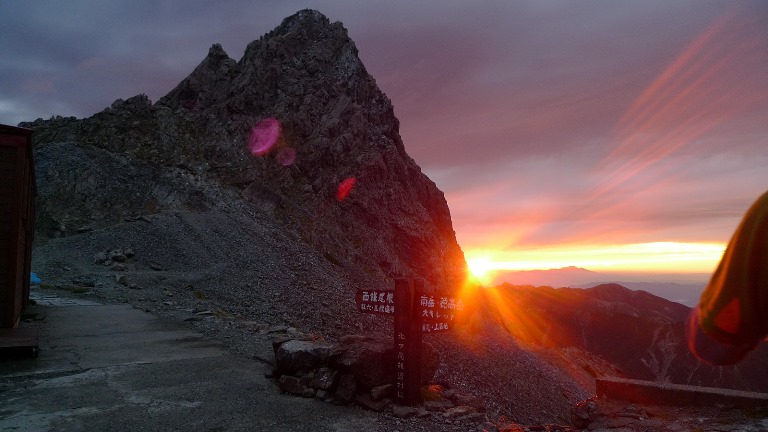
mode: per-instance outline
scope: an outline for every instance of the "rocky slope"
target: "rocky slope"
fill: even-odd
[[[308,254],[298,241],[269,219],[233,219],[231,214],[209,211],[201,213],[172,212],[145,216],[108,227],[38,242],[33,251],[33,268],[42,278],[44,287],[74,293],[103,302],[126,302],[163,317],[184,323],[195,330],[217,338],[232,349],[251,357],[259,357],[258,344],[273,332],[301,333],[315,339],[334,341],[347,334],[392,335],[392,318],[356,313],[353,287],[364,287],[366,281],[353,281],[344,268],[331,264],[323,256]],[[427,335],[423,338],[437,349],[441,361],[433,382],[480,397],[487,402],[488,415],[493,419],[503,417],[524,424],[557,423],[567,425],[571,405],[594,394],[594,384],[585,369],[579,366],[571,367],[559,354],[533,349],[511,337],[482,311],[469,323],[450,333]]]
[[[509,332],[518,338],[538,346],[556,348],[573,347],[596,355],[618,368],[620,376],[636,379],[764,392],[768,392],[768,376],[764,372],[764,366],[768,360],[768,349],[764,344],[738,365],[726,367],[712,367],[700,362],[688,351],[684,325],[691,308],[652,295],[643,291],[633,291],[616,284],[606,284],[587,289],[516,286],[506,284],[496,287],[498,311]]]

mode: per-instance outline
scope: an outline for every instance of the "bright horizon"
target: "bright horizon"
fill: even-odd
[[[587,245],[555,246],[524,250],[476,250],[464,251],[471,272],[482,282],[489,282],[498,273],[508,271],[549,270],[570,267],[577,267],[599,272],[622,273],[666,273],[670,274],[711,273],[717,266],[725,248],[725,244],[707,243],[656,242],[652,243],[617,245]]]

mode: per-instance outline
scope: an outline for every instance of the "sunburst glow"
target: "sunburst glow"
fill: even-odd
[[[467,261],[468,268],[473,276],[481,282],[485,282],[490,272],[494,270],[495,263],[488,259],[481,257],[477,257],[479,258],[474,258]]]

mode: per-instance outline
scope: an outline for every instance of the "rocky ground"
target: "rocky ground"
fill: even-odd
[[[55,291],[58,295],[83,297],[106,303],[128,303],[223,342],[232,350],[261,362],[273,362],[271,355],[263,351],[264,340],[279,337],[304,337],[332,341],[346,334],[391,333],[391,325],[386,319],[354,312],[353,281],[344,281],[345,290],[334,290],[334,265],[293,254],[289,242],[280,242],[284,253],[271,255],[272,247],[259,247],[258,242],[281,236],[267,224],[217,227],[216,221],[227,216],[220,214],[165,214],[131,220],[109,229],[87,231],[69,237],[39,241],[34,250],[33,269],[42,279],[42,289]],[[441,352],[441,364],[433,381],[442,390],[452,389],[478,397],[485,402],[486,412],[451,410],[453,403],[433,403],[410,411],[388,405],[378,416],[380,430],[418,431],[531,430],[576,430],[570,408],[593,395],[593,383],[586,370],[597,368],[598,361],[573,352],[540,352],[519,344],[489,320],[478,320],[454,333],[424,337]],[[584,427],[592,431],[768,431],[766,412],[720,408],[678,408],[632,405],[625,403],[593,400]],[[244,245],[223,251],[219,243],[205,243],[199,233],[206,228],[235,242],[244,241],[237,229],[249,231],[252,250]],[[314,285],[317,297],[291,298],[291,285]],[[349,304],[349,314],[338,313],[337,303]],[[324,307],[335,314],[323,314]]]
[[[206,214],[160,214],[127,221],[114,227],[83,232],[73,236],[39,241],[33,251],[33,269],[42,279],[43,286],[71,295],[87,296],[102,302],[126,302],[163,317],[182,322],[197,331],[221,340],[240,354],[270,362],[258,348],[257,339],[281,335],[303,335],[333,341],[349,334],[392,334],[391,318],[356,313],[354,295],[356,288],[369,288],[364,281],[350,280],[331,263],[302,254],[291,247],[292,242],[279,239],[284,234],[264,221],[232,225],[225,214]],[[486,400],[490,416],[512,415],[524,422],[566,422],[570,405],[591,395],[580,384],[537,355],[519,347],[511,338],[492,336],[501,329],[488,324],[485,329],[463,328],[456,334],[428,335],[425,340],[435,345],[441,353],[442,364],[435,377],[436,383],[474,393]],[[536,401],[541,388],[552,388],[551,395]]]

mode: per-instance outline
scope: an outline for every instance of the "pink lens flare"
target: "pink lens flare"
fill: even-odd
[[[281,131],[281,126],[279,120],[272,118],[268,118],[259,122],[252,129],[248,142],[248,146],[251,153],[256,156],[262,156],[268,154],[274,147],[280,137]]]
[[[337,198],[339,202],[340,202],[347,198],[347,197],[354,187],[357,181],[356,177],[348,177],[340,183],[337,193]]]
[[[284,147],[279,150],[277,154],[277,160],[281,165],[286,167],[291,165],[295,162],[296,156],[296,150],[291,147]]]

